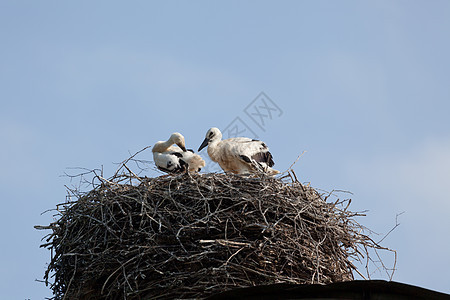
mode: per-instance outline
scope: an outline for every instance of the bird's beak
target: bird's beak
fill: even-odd
[[[200,146],[198,150],[198,152],[199,152],[208,145],[209,141],[208,137],[207,139],[206,137]]]
[[[177,143],[177,145],[181,148],[183,152],[186,152],[187,151],[184,145],[180,143]]]

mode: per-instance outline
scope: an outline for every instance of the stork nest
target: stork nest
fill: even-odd
[[[352,280],[356,268],[351,261],[366,258],[367,249],[388,249],[380,246],[362,231],[363,227],[353,219],[361,214],[348,211],[349,200],[329,201],[328,196],[298,182],[292,171],[283,179],[262,176],[246,176],[227,174],[188,174],[150,178],[136,176],[131,171],[127,174],[117,175],[108,180],[98,177],[100,183],[87,193],[76,193],[77,201],[71,201],[58,205],[58,219],[48,226],[37,226],[41,229],[51,229],[52,233],[46,236],[46,243],[42,246],[51,250],[53,256],[43,279],[53,289],[54,299],[144,299],[201,298],[235,288],[278,283],[329,283]]]

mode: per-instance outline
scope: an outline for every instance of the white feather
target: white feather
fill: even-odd
[[[259,172],[263,172],[274,175],[280,172],[271,168],[273,164],[272,156],[264,142],[243,137],[232,138],[224,140],[222,140],[222,135],[219,129],[215,128],[211,128],[207,133],[204,141],[200,147],[199,151],[208,144],[208,154],[212,160],[218,163],[225,172],[230,172],[238,174],[242,174]]]
[[[191,172],[198,172],[201,168],[205,166],[205,163],[200,156],[189,151],[186,151],[185,146],[185,139],[180,133],[173,133],[168,141],[161,141],[156,143],[153,148],[153,158],[156,166],[161,170],[168,173],[179,173],[184,172],[187,170]],[[174,144],[178,145],[178,147],[172,146]]]

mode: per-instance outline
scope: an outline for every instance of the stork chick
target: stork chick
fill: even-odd
[[[218,128],[212,127],[214,128],[209,129],[203,142],[197,151],[201,151],[204,147],[208,146],[207,152],[211,160],[218,163],[225,172],[229,172],[237,174],[242,174],[263,172],[272,175],[278,174],[279,171],[271,168],[274,164],[272,155],[264,142],[244,137],[239,137],[222,140],[222,134]]]
[[[174,132],[167,141],[160,141],[156,143],[152,149],[154,162],[158,169],[169,174],[179,174],[187,171],[192,172],[199,172],[205,165],[205,161],[191,150],[186,150],[184,137],[179,132]],[[175,143],[178,147],[173,146]]]

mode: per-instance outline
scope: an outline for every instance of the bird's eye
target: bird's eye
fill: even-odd
[[[213,137],[214,133],[212,132],[210,132],[209,135],[210,138]]]

